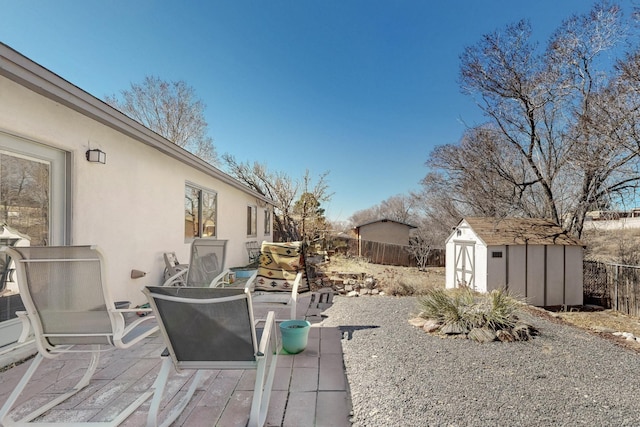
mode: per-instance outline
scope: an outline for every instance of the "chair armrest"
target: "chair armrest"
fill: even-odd
[[[255,280],[257,279],[258,271],[256,270],[253,275],[249,278],[245,284],[245,292],[253,292],[253,291],[255,288]]]
[[[303,276],[303,272],[298,272],[294,281],[292,288],[292,298],[297,301],[298,289]]]
[[[17,342],[22,343],[26,342],[31,332],[31,326],[30,321],[28,315],[26,311],[16,311],[17,317],[21,320],[22,328],[21,334]]]
[[[170,286],[172,282],[184,275],[188,272],[188,268],[184,268],[186,269],[180,271],[167,279],[161,286]]]
[[[119,348],[127,348],[133,345],[159,330],[159,325],[145,325],[141,326],[141,324],[150,320],[155,320],[155,316],[151,315],[137,318],[136,320],[126,325],[122,323],[123,326],[118,325],[114,333],[114,344]],[[141,311],[141,309],[113,309],[109,312],[116,313],[121,316],[124,313],[135,311]]]
[[[258,350],[258,356],[263,356],[267,354],[269,350],[269,346],[272,341],[274,341],[273,346],[277,354],[280,350],[278,335],[276,328],[275,311],[269,311],[265,320],[264,329],[259,343]]]
[[[229,269],[225,269],[211,281],[209,287],[214,288],[221,286],[228,285],[230,284],[229,276],[231,272],[231,270]]]

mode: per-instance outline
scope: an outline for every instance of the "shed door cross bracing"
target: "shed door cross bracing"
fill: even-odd
[[[456,287],[463,286],[467,286],[475,290],[474,270],[475,272],[475,243],[459,242],[455,242],[454,247],[455,269],[455,280],[454,282]]]

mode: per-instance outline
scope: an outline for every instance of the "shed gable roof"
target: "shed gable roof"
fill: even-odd
[[[546,219],[530,218],[503,218],[481,217],[470,217],[462,220],[459,224],[460,226],[465,221],[477,235],[482,239],[487,246],[498,245],[554,245],[577,246],[584,246],[582,242],[570,236],[557,225],[551,221]]]

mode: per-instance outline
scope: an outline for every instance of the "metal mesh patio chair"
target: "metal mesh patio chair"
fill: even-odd
[[[305,272],[305,265],[302,242],[282,243],[277,243],[262,241],[258,270],[249,280],[248,284],[253,294],[254,304],[265,303],[269,304],[274,303],[290,305],[290,315],[288,320],[296,319],[297,302],[299,295],[310,291]]]
[[[11,394],[0,410],[0,423],[5,426],[33,424],[37,422],[36,418],[68,399],[88,385],[98,365],[101,352],[117,348],[122,349],[130,347],[158,330],[154,322],[149,322],[154,316],[139,318],[127,325],[123,313],[140,311],[140,309],[116,309],[105,282],[105,270],[103,254],[94,246],[66,246],[62,247],[5,247],[1,250],[15,260],[18,286],[26,311],[26,316],[33,331],[38,353],[16,388]],[[41,406],[18,421],[14,421],[10,416],[10,411],[43,360],[71,352],[90,353],[91,359],[86,371],[78,383],[67,392]],[[154,393],[152,389],[141,395],[110,422],[84,423],[59,423],[66,425],[118,425]]]
[[[234,369],[256,369],[256,378],[248,426],[261,426],[265,423],[278,356],[281,347],[275,325],[274,312],[269,313],[263,329],[256,330],[253,313],[251,295],[247,288],[147,287],[144,291],[157,317],[167,348],[162,356],[163,360],[156,388],[149,412],[147,426],[157,426],[160,408],[171,365],[175,366],[176,370],[191,369],[198,370],[185,396],[177,403],[167,408],[165,420],[159,425],[168,426],[180,415],[191,399],[205,370]],[[167,401],[174,402],[173,396],[167,396]]]
[[[181,264],[178,260],[175,252],[165,252],[163,256],[165,264],[165,280],[175,275],[184,269],[188,268],[188,264]],[[181,275],[175,279],[174,285],[186,285],[183,283],[179,283],[184,281],[184,276]]]
[[[248,254],[249,260],[249,264],[251,264],[257,261],[259,257],[260,253],[260,246],[258,242],[256,241],[250,241],[245,243]]]
[[[190,259],[189,263],[187,267],[175,273],[164,282],[163,286],[213,287],[228,284],[230,270],[224,268],[225,262],[226,245],[227,241],[207,238],[195,238],[191,244]]]

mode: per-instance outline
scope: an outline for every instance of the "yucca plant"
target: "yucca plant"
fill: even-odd
[[[470,308],[474,303],[474,296],[472,291],[468,288],[448,289],[431,289],[418,299],[422,309],[423,317],[433,319],[445,325],[456,325],[462,330],[466,331],[473,327],[473,316],[470,315]]]
[[[480,294],[467,287],[453,289],[432,289],[418,299],[422,312],[422,317],[429,318],[445,325],[454,325],[456,330],[468,331],[474,328],[488,328],[494,331],[513,328],[517,320],[516,312],[520,304],[503,291],[495,290],[487,294]]]
[[[492,308],[485,313],[486,326],[495,331],[503,329],[510,329],[514,327],[518,319],[516,314],[520,307],[520,303],[515,299],[508,295],[507,291],[497,290],[492,290],[487,296],[488,299]]]

